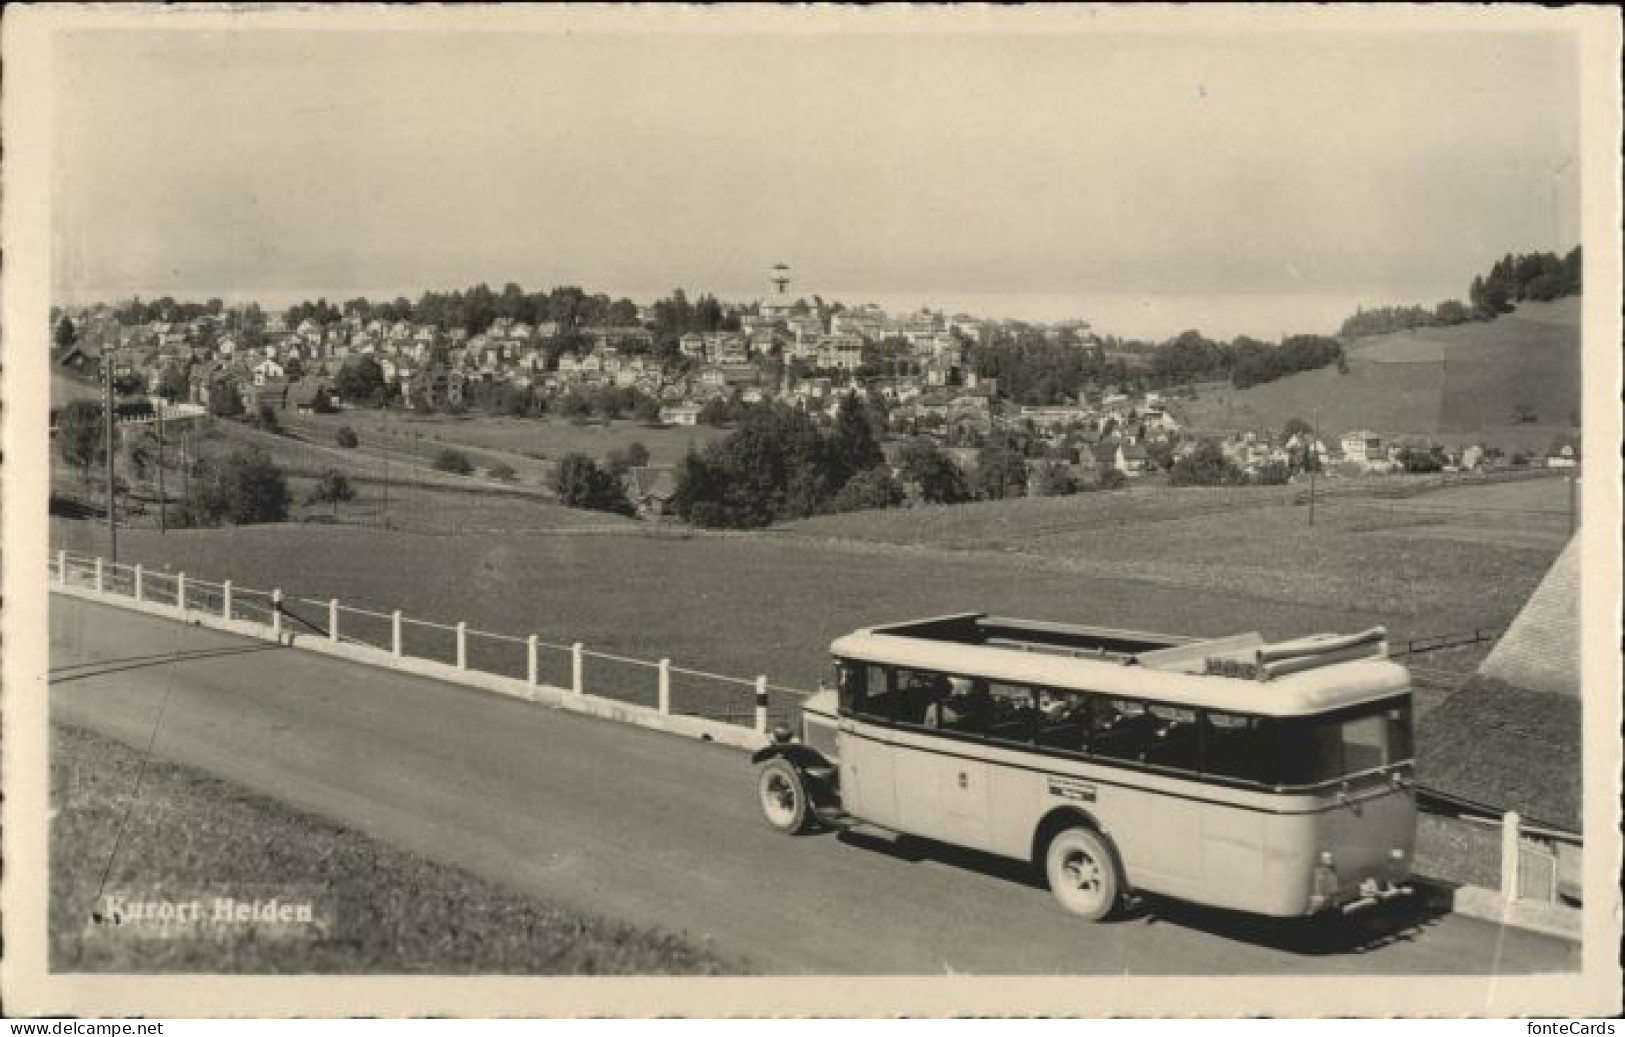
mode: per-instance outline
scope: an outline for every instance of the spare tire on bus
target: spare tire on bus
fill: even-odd
[[[1106,919],[1115,909],[1120,901],[1123,886],[1113,851],[1104,837],[1093,829],[1080,825],[1059,831],[1046,847],[1044,860],[1045,872],[1051,892],[1066,910],[1091,922]]]
[[[795,765],[783,757],[775,757],[765,762],[760,768],[758,778],[758,799],[764,818],[771,827],[786,834],[797,834],[810,828],[813,816],[805,777]]]

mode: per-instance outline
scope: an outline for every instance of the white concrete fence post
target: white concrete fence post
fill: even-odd
[[[764,674],[756,678],[755,685],[755,730],[760,733],[766,733],[768,729],[768,703],[767,678]]]
[[[339,612],[339,599],[333,598],[328,602],[329,638],[330,642],[335,643],[340,642]]]
[[[272,591],[272,629],[274,637],[280,641],[283,629],[282,616],[282,606],[283,594],[279,588]]]
[[[658,710],[661,715],[669,715],[671,711],[671,687],[670,658],[663,658],[659,661],[658,668],[659,679],[658,688]]]
[[[99,556],[95,559],[94,578],[94,585],[96,593],[101,593],[105,591],[104,570],[104,566],[103,559]]]
[[[233,592],[232,583],[229,579],[222,582],[222,619],[227,620],[232,619],[233,613]]]
[[[134,565],[133,574],[133,595],[136,602],[140,603],[144,601],[144,593],[143,578],[144,572],[143,565],[139,564]]]
[[[467,623],[459,620],[456,627],[456,665],[459,670],[467,670]]]
[[[1501,891],[1503,899],[1509,903],[1518,898],[1518,891],[1520,855],[1520,817],[1516,812],[1510,811],[1503,815],[1501,851]]]
[[[184,614],[187,608],[186,581],[186,574],[183,572],[177,574],[177,588],[176,593],[177,609]]]
[[[67,582],[67,555],[65,550],[59,550],[57,553],[57,567],[58,585],[65,586]]]
[[[537,635],[532,634],[527,637],[527,682],[530,689],[534,690],[538,686],[539,666],[539,648]]]
[[[579,642],[574,642],[571,647],[572,657],[572,691],[577,695],[584,695],[583,664],[583,644]]]
[[[393,657],[400,658],[403,654],[403,631],[402,614],[400,610],[393,610],[391,617],[391,649]]]

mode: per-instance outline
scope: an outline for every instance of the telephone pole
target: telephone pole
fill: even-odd
[[[114,441],[114,420],[113,351],[107,348],[103,355],[104,409],[104,442],[108,528],[110,541],[110,561],[117,565],[117,534]]]
[[[167,535],[167,498],[165,490],[164,467],[164,412],[166,401],[160,396],[157,417],[157,464],[159,499],[159,519],[161,535]]]
[[[1310,527],[1314,526],[1315,512],[1316,482],[1318,469],[1320,464],[1319,445],[1319,411],[1317,407],[1314,411],[1314,425],[1313,438],[1309,445],[1307,456],[1311,459],[1310,470],[1310,487],[1308,521]]]

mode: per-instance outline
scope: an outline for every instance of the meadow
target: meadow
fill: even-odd
[[[50,758],[52,804],[49,962],[52,970],[82,972],[543,974],[548,975],[732,974],[745,969],[676,934],[654,931],[572,911],[381,843],[196,771],[156,759],[78,728],[53,726]],[[155,937],[93,921],[101,892],[160,895],[182,901],[216,895],[307,902],[320,929],[279,933],[258,925]],[[129,798],[139,779],[141,809],[129,811]]]
[[[289,420],[290,427],[306,431],[316,440],[330,443],[339,427],[349,425],[364,441],[389,436],[392,450],[398,447],[426,457],[450,444],[472,451],[478,464],[481,457],[505,461],[521,471],[526,461],[555,461],[570,453],[583,453],[602,461],[611,451],[624,450],[636,441],[649,449],[651,463],[671,464],[679,461],[690,448],[700,449],[726,432],[706,426],[652,427],[629,420],[578,425],[560,418],[527,419],[476,415],[407,415],[356,408],[336,415],[305,415]]]
[[[1360,339],[1349,345],[1347,375],[1332,367],[1301,373],[1248,389],[1218,388],[1178,406],[1188,425],[1201,430],[1245,429],[1278,430],[1294,417],[1313,422],[1317,408],[1323,438],[1366,427],[1386,435],[1427,435],[1443,443],[1495,445],[1508,452],[1545,449],[1557,433],[1571,431],[1579,416],[1582,363],[1579,298],[1570,298],[1548,303],[1529,303],[1494,321],[1424,329]],[[1514,423],[1518,405],[1530,406],[1536,421]]]
[[[743,678],[766,674],[775,686],[811,690],[827,673],[829,640],[856,627],[911,617],[972,611],[1214,637],[1254,629],[1273,639],[1386,624],[1394,639],[1505,627],[1549,567],[1566,538],[1566,517],[1546,511],[1504,511],[1479,520],[1473,495],[1461,493],[1428,510],[1417,510],[1427,499],[1323,501],[1310,528],[1306,510],[1277,488],[1108,494],[820,518],[757,534],[710,534],[626,525],[597,532],[460,532],[441,534],[323,525],[284,525],[171,532],[132,529],[121,536],[121,559],[322,602],[329,598],[384,613],[399,608],[410,617],[561,644],[580,640],[590,650]],[[591,661],[588,689],[652,704],[652,674],[621,664]],[[473,665],[522,674],[523,646],[475,639]],[[74,552],[92,553],[102,546],[103,530],[88,523],[59,520],[53,541]],[[715,710],[718,700],[748,706],[748,689],[727,686],[725,693],[675,697],[678,710]],[[413,630],[408,650],[445,659],[450,636]],[[544,681],[567,683],[566,659],[553,652],[544,660]],[[1525,524],[1531,542],[1513,546],[1485,533]],[[794,699],[775,695],[774,713],[786,713]],[[1549,479],[1547,493],[1563,493],[1562,481]],[[323,621],[320,607],[307,607],[306,616]]]

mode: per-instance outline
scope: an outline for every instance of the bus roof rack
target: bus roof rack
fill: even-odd
[[[1204,658],[1204,673],[1265,681],[1274,678],[1354,660],[1387,657],[1386,627],[1378,626],[1358,633],[1346,635],[1321,634],[1271,645],[1265,644],[1239,651],[1221,652]]]

